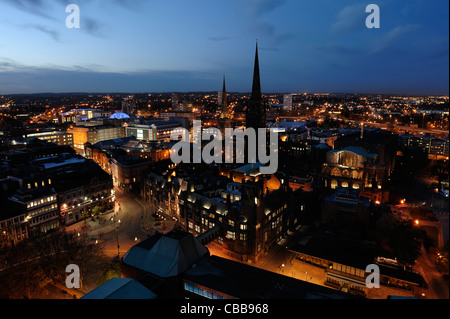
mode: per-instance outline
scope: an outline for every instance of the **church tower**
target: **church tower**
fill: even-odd
[[[230,117],[230,113],[228,105],[227,93],[226,88],[226,82],[225,77],[224,75],[223,81],[222,100],[222,117],[229,119]]]
[[[228,128],[232,128],[231,117],[231,113],[228,106],[228,102],[226,88],[225,76],[224,75],[223,82],[223,90],[222,90],[219,103],[221,103],[222,107],[221,113],[218,122],[218,127],[222,134],[222,139],[226,138],[225,137],[225,129]]]

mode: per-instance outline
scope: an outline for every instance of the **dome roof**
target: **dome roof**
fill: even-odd
[[[130,116],[125,113],[121,112],[117,112],[113,114],[110,118],[111,119],[120,119],[118,120],[130,119]]]

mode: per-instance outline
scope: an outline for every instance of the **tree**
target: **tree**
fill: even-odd
[[[422,241],[421,238],[422,237],[420,231],[414,227],[410,221],[401,221],[395,225],[393,234],[389,241],[389,245],[390,245],[397,256],[398,261],[403,264],[414,265],[416,260],[421,254]]]
[[[379,221],[377,224],[377,232],[379,241],[385,244],[390,251],[394,254],[400,263],[410,265],[414,265],[416,260],[421,254],[422,241],[423,237],[421,231],[413,225],[410,220],[404,220],[392,214],[385,214]]]
[[[7,282],[9,297],[11,299],[32,299],[45,298],[48,291],[47,287],[53,281],[43,267],[29,263],[18,266],[14,270],[14,275],[8,277]]]
[[[100,277],[98,278],[96,282],[97,286],[99,286],[103,284],[113,278],[120,278],[121,276],[121,271],[120,264],[117,262],[110,262],[106,267],[104,271]]]
[[[7,286],[10,289],[9,294],[11,298],[34,298],[45,297],[46,287],[50,287],[53,284],[65,285],[65,281],[67,274],[65,272],[67,265],[74,264],[80,268],[80,282],[82,285],[86,277],[95,280],[98,276],[98,269],[104,269],[105,258],[103,254],[103,250],[101,246],[93,242],[84,236],[79,237],[74,233],[68,233],[61,229],[47,234],[41,233],[36,233],[33,238],[22,242],[19,247],[15,247],[8,252],[9,267],[7,270],[7,275],[2,276]]]
[[[97,206],[95,206],[92,210],[92,214],[95,218],[96,217],[102,212],[101,207]]]

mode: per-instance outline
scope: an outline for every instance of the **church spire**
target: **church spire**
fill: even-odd
[[[255,60],[254,69],[253,79],[252,96],[254,98],[261,98],[261,88],[260,79],[259,60],[258,47],[258,43],[257,41],[256,46]]]
[[[228,102],[226,88],[226,79],[224,74],[223,81],[223,87],[222,92],[221,101],[220,101],[222,105],[221,118],[229,118],[230,116],[230,112],[228,108]]]
[[[222,101],[222,105],[224,112],[226,116],[227,118],[228,116],[229,111],[228,108],[228,102],[227,98],[226,83],[226,79],[224,74],[223,81],[223,88]]]
[[[247,128],[252,128],[256,130],[260,128],[266,128],[266,117],[265,106],[262,97],[261,85],[260,80],[259,56],[258,51],[258,41],[256,44],[255,62],[254,64],[253,83],[251,97],[250,97],[247,108],[246,120],[246,124]]]

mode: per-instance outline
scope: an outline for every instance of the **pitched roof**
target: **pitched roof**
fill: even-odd
[[[93,290],[80,299],[154,299],[158,296],[138,282],[132,279],[124,278],[113,278],[102,285]]]
[[[165,235],[158,234],[149,238],[141,243],[134,246],[124,255],[123,262],[128,265],[134,267],[162,278],[172,277],[176,276],[185,271],[203,256],[207,254],[208,250],[191,234],[180,231],[173,231]]]

